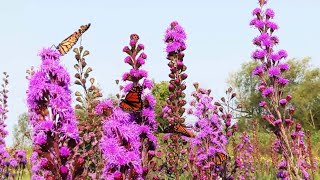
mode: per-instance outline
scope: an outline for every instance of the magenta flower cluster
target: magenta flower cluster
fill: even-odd
[[[191,107],[188,111],[188,113],[194,115],[197,120],[195,124],[195,129],[197,132],[194,139],[190,140],[191,147],[191,151],[189,155],[189,160],[193,166],[192,169],[192,174],[194,178],[203,179],[218,179],[221,169],[222,168],[217,168],[217,164],[215,164],[216,153],[220,153],[227,154],[226,149],[227,139],[223,133],[223,127],[219,118],[214,112],[217,108],[212,101],[213,101],[213,97],[210,96],[210,90],[203,89],[196,86],[196,90],[191,94],[194,98],[190,103]]]
[[[103,175],[104,178],[109,179],[122,179],[123,177],[126,179],[142,179],[148,174],[148,155],[156,149],[157,140],[153,133],[157,129],[155,118],[155,110],[154,110],[156,102],[155,97],[146,89],[151,89],[153,86],[153,82],[147,78],[147,71],[139,68],[145,63],[147,56],[144,52],[140,52],[145,49],[143,44],[137,44],[139,36],[133,33],[130,37],[130,47],[126,46],[122,49],[128,56],[123,60],[133,68],[128,72],[124,73],[122,77],[122,81],[129,81],[123,89],[125,93],[130,92],[134,88],[142,88],[142,93],[138,95],[141,100],[141,111],[137,111],[128,109],[122,109],[117,106],[113,106],[112,102],[109,100],[104,101],[97,105],[96,110],[96,114],[103,114],[104,112],[108,112],[103,127],[104,133],[100,145],[104,156],[106,160]],[[142,85],[138,82],[143,80]]]
[[[113,107],[111,100],[106,100],[96,107],[97,114],[100,112],[100,108],[112,110],[112,114],[108,116],[105,120],[103,124],[103,128],[104,132],[101,140],[100,147],[102,151],[104,159],[106,160],[103,172],[102,178],[109,179],[122,179],[123,176],[128,178],[141,177],[143,171],[139,149],[142,146],[139,140],[139,136],[142,130],[136,123],[132,123],[131,118],[129,113],[124,112],[118,107]]]
[[[29,118],[33,128],[32,141],[33,139],[33,151],[31,159],[32,163],[32,179],[42,179],[55,177],[61,179],[72,179],[77,176],[83,164],[75,162],[77,159],[73,157],[73,150],[79,140],[77,125],[73,109],[71,105],[71,91],[69,90],[70,80],[68,72],[61,66],[59,61],[60,55],[58,51],[50,49],[42,49],[39,55],[41,58],[42,62],[39,70],[34,72],[29,81],[29,88],[27,92],[27,100],[29,111]]]

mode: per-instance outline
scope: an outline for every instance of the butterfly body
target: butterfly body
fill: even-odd
[[[89,28],[91,24],[90,23],[86,25],[82,25],[79,29],[79,30],[75,32],[65,39],[56,47],[59,52],[60,52],[61,56],[62,56],[69,52],[71,48],[75,45],[83,33],[87,31]]]
[[[214,157],[214,163],[217,165],[222,165],[223,162],[227,159],[227,155],[223,153],[219,152],[217,152]]]
[[[174,124],[173,128],[169,128],[172,130],[169,130],[173,133],[179,133],[185,136],[189,137],[193,137],[195,136],[193,132],[189,131],[185,126],[179,123],[175,125]]]
[[[127,94],[125,98],[121,100],[120,105],[119,103],[120,108],[126,111],[135,111],[133,112],[141,111],[143,105],[141,97],[142,91],[142,87],[140,86],[135,86],[137,87],[133,87]]]

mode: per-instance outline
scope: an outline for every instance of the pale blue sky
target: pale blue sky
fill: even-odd
[[[136,33],[140,35],[140,43],[145,44],[145,52],[148,56],[146,68],[149,72],[149,76],[157,81],[168,80],[168,72],[166,56],[162,39],[165,30],[172,20],[177,20],[184,27],[188,35],[185,63],[188,68],[189,77],[187,81],[189,93],[193,90],[192,83],[198,81],[204,87],[213,89],[215,95],[221,96],[227,86],[225,82],[230,72],[236,71],[242,63],[250,60],[251,51],[255,48],[251,43],[252,38],[257,35],[257,31],[249,27],[248,23],[252,17],[251,12],[257,5],[257,0],[224,0],[172,1],[168,0],[156,1],[145,0],[135,1],[80,1],[70,0],[42,1],[30,0],[26,1],[10,0],[1,0],[0,11],[1,32],[0,37],[0,72],[7,71],[10,76],[9,106],[10,110],[8,124],[10,135],[7,141],[11,145],[12,127],[17,121],[18,115],[27,111],[25,93],[28,83],[25,79],[25,70],[33,65],[38,66],[40,62],[37,52],[43,47],[49,47],[53,44],[57,45],[62,40],[76,30],[83,24],[91,23],[91,28],[84,34],[82,44],[92,53],[87,59],[88,64],[94,69],[93,75],[103,89],[104,96],[118,92],[114,80],[119,79],[124,71],[130,67],[122,62],[125,55],[122,51],[123,46],[127,44],[131,33]],[[319,18],[320,1],[314,0],[270,0],[269,4],[276,12],[275,21],[281,26],[277,34],[280,39],[279,47],[287,50],[290,58],[299,58],[311,56],[313,65],[320,66],[320,47]],[[74,52],[69,53],[61,59],[69,71],[73,74]]]

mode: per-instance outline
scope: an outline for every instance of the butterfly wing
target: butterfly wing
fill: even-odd
[[[142,89],[141,86],[137,86],[137,87],[132,88],[128,93],[125,98],[125,99],[122,100],[120,104],[120,108],[127,111],[138,111],[142,110],[142,106],[143,104],[141,98]]]
[[[61,42],[57,47],[58,51],[60,52],[61,56],[65,55],[66,53],[70,51],[70,50],[76,43],[83,33],[87,31],[89,28],[91,24],[90,23],[86,25],[82,25],[79,30],[75,32]]]
[[[175,126],[175,131],[184,135],[188,137],[194,137],[195,136],[194,133],[193,133],[190,131],[185,128],[187,127],[182,126],[184,125],[178,124]]]
[[[227,155],[223,153],[219,152],[218,151],[215,155],[214,159],[214,163],[217,165],[221,165],[227,158]]]

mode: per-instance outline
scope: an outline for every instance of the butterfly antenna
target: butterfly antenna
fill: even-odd
[[[52,48],[53,47],[57,49],[59,48],[57,46],[53,44],[51,47]]]

